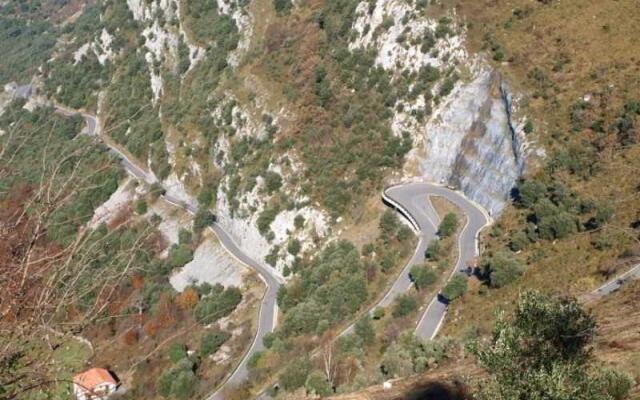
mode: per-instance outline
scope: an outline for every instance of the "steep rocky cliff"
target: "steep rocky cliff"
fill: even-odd
[[[494,215],[502,210],[518,178],[524,171],[526,157],[522,127],[515,124],[511,118],[511,107],[506,86],[497,74],[487,69],[482,69],[471,82],[463,84],[444,102],[424,128],[422,148],[425,152],[424,158],[419,157],[421,175],[432,181],[447,183],[461,189],[468,196],[482,205]]]
[[[416,6],[400,0],[379,0],[372,9],[369,2],[360,3],[354,29],[358,33],[352,46],[373,49],[377,52],[376,63],[398,75],[427,68],[435,68],[452,73],[437,81],[431,90],[412,101],[405,101],[395,114],[392,125],[395,135],[410,131],[414,141],[414,148],[411,152],[404,173],[405,178],[418,178],[455,186],[496,215],[503,209],[518,178],[525,170],[528,146],[524,136],[522,120],[514,119],[513,100],[507,84],[479,57],[469,55],[465,48],[465,30],[457,25],[455,16],[436,18],[420,12]],[[425,109],[430,114],[424,122],[415,117],[416,111]]]

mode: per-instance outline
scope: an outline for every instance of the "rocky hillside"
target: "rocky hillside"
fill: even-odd
[[[284,250],[292,240],[301,243],[302,251],[311,251],[324,238],[329,237],[335,220],[357,211],[360,200],[379,192],[386,175],[403,170],[403,178],[415,177],[454,185],[495,214],[502,209],[517,178],[524,172],[528,152],[523,132],[524,119],[515,119],[515,106],[506,84],[481,57],[468,54],[464,44],[465,30],[454,15],[431,16],[427,7],[415,7],[404,1],[342,4],[328,7],[318,4],[293,5],[280,12],[258,2],[131,1],[88,3],[73,24],[60,29],[58,42],[51,48],[51,56],[34,77],[45,96],[68,107],[97,111],[104,131],[148,167],[170,188],[169,193],[186,201],[188,192],[215,210],[220,221],[242,247],[287,275],[296,259]],[[328,25],[309,19],[315,14],[327,15]],[[283,32],[283,21],[298,21]],[[307,221],[302,229],[296,228],[295,219]],[[364,101],[372,96],[379,100]]]
[[[155,289],[116,284],[131,308],[139,295],[155,306],[144,309],[173,321],[184,314],[200,323],[207,319],[186,311],[217,296],[193,285],[205,282],[241,287],[244,298],[237,313],[223,323],[232,337],[218,370],[206,373],[198,362],[167,365],[165,358],[146,367],[129,366],[134,398],[144,392],[163,397],[181,397],[157,376],[204,375],[195,395],[204,395],[223,381],[254,330],[261,285],[202,230],[209,212],[240,249],[286,283],[278,294],[280,326],[265,339],[265,349],[249,358],[250,383],[228,396],[241,398],[279,380],[280,396],[347,393],[390,379],[428,371],[470,357],[464,344],[490,335],[496,309],[513,310],[518,294],[529,288],[580,296],[638,259],[637,173],[640,97],[638,32],[635,1],[516,0],[508,2],[465,0],[22,0],[0,2],[0,47],[6,59],[0,63],[0,85],[8,84],[0,100],[2,150],[15,147],[13,131],[27,134],[19,116],[23,104],[38,128],[57,118],[44,104],[97,116],[97,136],[147,171],[148,181],[140,186],[119,176],[93,201],[86,200],[80,221],[65,228],[66,245],[77,234],[125,226],[139,234],[137,223],[149,224],[165,245],[152,247],[139,275],[127,270],[127,279],[140,275],[157,284]],[[467,292],[450,305],[441,340],[424,342],[412,335],[418,312],[456,261],[459,243],[452,237],[430,242],[423,265],[429,269],[427,291],[416,285],[392,307],[364,319],[330,348],[336,334],[359,319],[385,292],[413,252],[411,231],[379,202],[380,193],[387,185],[415,180],[445,185],[461,192],[490,215],[495,224],[483,232],[477,270],[463,285]],[[184,205],[204,210],[194,218],[175,215],[157,202],[161,191]],[[37,182],[31,178],[29,189],[18,190],[18,182],[0,174],[0,199],[18,207],[8,192],[33,195]],[[461,232],[465,216],[451,204],[440,202],[437,213],[459,215],[452,232]],[[336,352],[335,372],[311,356],[322,348]],[[639,377],[636,361],[600,358]],[[35,93],[25,105],[12,82],[33,88]],[[177,311],[178,293],[189,293],[197,302]],[[11,161],[0,159],[7,177],[17,174]],[[152,339],[172,344],[170,331]],[[109,210],[128,208],[127,219]],[[201,272],[207,263],[216,265],[215,273]],[[114,331],[131,331],[131,326],[114,324]],[[19,165],[25,170],[32,147]],[[202,339],[199,329],[189,340]]]

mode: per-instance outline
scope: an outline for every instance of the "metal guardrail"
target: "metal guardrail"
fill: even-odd
[[[411,212],[406,209],[397,202],[387,195],[386,191],[398,185],[396,185],[385,188],[382,193],[383,202],[384,202],[391,206],[399,212],[409,221],[415,233],[419,233],[421,229],[419,225],[416,220],[411,213]]]

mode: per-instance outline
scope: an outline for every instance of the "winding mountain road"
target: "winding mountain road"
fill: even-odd
[[[251,355],[264,349],[263,340],[264,336],[275,329],[277,322],[277,294],[280,287],[284,282],[284,278],[278,274],[276,270],[264,266],[243,252],[230,235],[218,224],[214,222],[208,227],[215,233],[223,247],[235,258],[241,263],[255,270],[266,285],[266,291],[262,299],[261,303],[256,331],[253,342],[238,365],[220,388],[214,393],[207,397],[208,400],[224,400],[223,389],[241,384],[248,378],[248,370],[247,365]],[[117,157],[126,171],[137,179],[149,184],[159,183],[154,174],[139,167],[124,153],[116,147],[109,144],[107,140],[101,140]],[[101,139],[98,119],[93,115],[68,109],[57,105],[55,111],[62,115],[69,116],[80,114],[84,119],[87,125],[82,133],[91,136]],[[182,208],[189,213],[195,215],[198,211],[197,202],[190,198],[188,202],[166,193],[161,196],[166,202]]]
[[[419,238],[419,242],[413,255],[389,290],[376,306],[387,307],[401,294],[405,293],[413,285],[408,273],[411,267],[424,261],[424,254],[429,243],[435,239],[439,223],[439,217],[429,201],[429,196],[442,196],[457,206],[466,214],[467,222],[458,239],[459,258],[450,276],[463,269],[466,264],[477,255],[477,236],[482,228],[488,223],[489,219],[481,208],[467,199],[460,193],[439,185],[423,182],[415,182],[396,186],[386,189],[383,194],[384,201],[396,209],[409,220]],[[243,252],[230,235],[216,222],[209,227],[217,236],[225,249],[240,262],[256,270],[267,287],[260,309],[256,335],[250,347],[241,361],[223,385],[214,393],[207,397],[207,400],[224,400],[223,390],[243,383],[248,377],[247,365],[251,355],[264,349],[263,336],[275,329],[277,322],[277,293],[284,280],[276,271],[262,265]],[[435,296],[424,312],[415,330],[419,336],[431,339],[436,335],[446,314],[447,306]],[[124,152],[102,140],[118,158],[127,172],[148,184],[158,183],[157,177],[137,166]],[[164,193],[164,200],[194,215],[198,212],[197,203],[192,199],[185,201]],[[85,113],[80,113],[87,123],[85,134],[99,138],[99,122],[95,116]],[[60,107],[56,107],[57,112],[70,116],[78,113],[75,111]]]
[[[458,237],[458,255],[456,265],[452,269],[448,279],[466,269],[466,265],[478,255],[478,234],[492,221],[483,208],[466,198],[463,194],[440,185],[424,182],[412,182],[396,185],[384,190],[382,197],[385,203],[400,212],[410,223],[419,240],[413,255],[385,295],[372,309],[390,306],[399,295],[407,292],[413,284],[409,276],[411,267],[423,262],[426,249],[430,242],[436,238],[440,219],[430,200],[430,196],[441,196],[456,205],[466,216],[466,223]],[[225,249],[240,262],[255,270],[264,282],[267,288],[262,300],[255,337],[251,345],[238,365],[217,391],[205,398],[209,400],[224,400],[223,390],[243,383],[248,377],[248,361],[254,353],[264,349],[263,340],[264,335],[274,330],[277,323],[277,292],[285,280],[276,270],[264,266],[242,251],[229,234],[218,224],[214,222],[209,227],[217,236]],[[56,112],[65,116],[82,115],[87,125],[82,133],[99,138],[116,155],[127,172],[147,184],[159,183],[154,174],[139,167],[124,153],[101,136],[99,120],[94,115],[69,109],[62,106],[55,106]],[[433,339],[437,334],[446,315],[447,305],[437,294],[424,310],[416,328],[416,334],[422,338]],[[625,283],[633,279],[640,279],[640,263],[625,273],[604,284],[591,293],[602,296],[615,292]],[[197,202],[191,198],[186,201],[166,193],[162,196],[164,200],[194,215],[198,212]],[[29,98],[33,92],[29,85],[28,91],[23,87],[19,87],[16,92],[16,97]],[[353,325],[344,330],[342,334],[352,331]]]
[[[439,218],[430,201],[430,196],[442,196],[458,206],[467,216],[467,223],[458,239],[459,258],[450,276],[461,270],[467,262],[477,255],[477,234],[490,220],[479,206],[471,202],[460,193],[438,185],[424,182],[414,182],[391,187],[385,190],[382,197],[385,202],[396,209],[408,219],[419,239],[415,252],[387,293],[376,306],[388,307],[401,294],[406,292],[413,285],[408,275],[412,266],[424,261],[424,253],[429,243],[435,238],[439,223]],[[240,262],[256,270],[267,287],[260,309],[256,334],[251,345],[240,362],[222,386],[214,393],[207,397],[207,400],[224,400],[222,392],[226,388],[241,384],[248,378],[247,364],[252,354],[263,349],[263,338],[265,334],[273,331],[277,323],[277,294],[280,287],[284,282],[284,278],[275,270],[264,266],[242,251],[229,234],[218,224],[214,222],[209,227],[217,236],[225,249]],[[127,172],[136,178],[148,184],[160,183],[153,173],[139,167],[123,152],[101,136],[99,120],[93,115],[56,105],[56,112],[66,116],[81,115],[87,124],[82,133],[100,139],[117,157]],[[416,332],[420,337],[433,338],[441,325],[448,307],[435,296],[433,300],[426,308],[417,326]],[[167,202],[182,208],[193,215],[198,212],[197,202],[193,198],[180,199],[166,192],[162,197]],[[33,91],[29,84],[29,90],[17,89],[16,94],[20,97],[27,98],[31,96]],[[343,334],[353,329],[351,325]]]
[[[424,261],[426,249],[430,242],[436,238],[440,219],[431,202],[430,197],[435,196],[443,197],[459,208],[466,215],[466,223],[458,237],[458,254],[457,261],[448,278],[449,279],[456,273],[463,271],[466,267],[478,254],[478,236],[481,230],[490,223],[491,219],[480,206],[470,201],[461,193],[439,185],[425,182],[414,182],[391,187],[385,190],[383,197],[386,203],[395,208],[410,222],[419,236],[419,241],[415,252],[388,293],[377,306],[385,307],[391,304],[399,294],[406,292],[412,285],[409,275],[411,267]],[[441,326],[447,311],[447,305],[437,294],[425,309],[417,325],[416,334],[422,338],[433,339]]]

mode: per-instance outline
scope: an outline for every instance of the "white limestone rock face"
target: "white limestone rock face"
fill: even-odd
[[[522,136],[521,129],[511,123],[509,106],[505,99],[500,77],[495,73],[486,69],[479,71],[471,82],[460,85],[435,112],[422,131],[422,142],[418,148],[422,148],[426,154],[420,161],[420,174],[432,182],[446,182],[459,188],[470,198],[482,205],[494,215],[500,212],[508,200],[511,191],[524,168],[524,149],[517,143]],[[418,157],[418,152],[414,151],[411,156]]]
[[[100,37],[92,44],[92,48],[98,60],[101,65],[105,65],[107,60],[112,60],[115,55],[111,47],[113,41],[113,37],[107,30],[103,28],[101,32]]]
[[[184,212],[180,209],[161,200],[150,204],[148,214],[151,215],[155,214],[161,217],[161,221],[158,226],[158,230],[169,245],[177,244],[179,241],[179,233],[181,229],[192,230],[192,217]],[[165,257],[169,251],[165,251]]]
[[[329,222],[330,218],[318,205],[310,204],[309,199],[299,193],[300,186],[294,178],[300,178],[304,171],[304,165],[293,152],[289,152],[274,159],[264,172],[256,178],[256,184],[249,190],[242,187],[235,189],[233,195],[228,195],[233,182],[238,176],[246,178],[241,167],[236,175],[225,175],[219,185],[217,195],[216,214],[218,222],[240,247],[255,260],[267,266],[266,258],[268,254],[276,255],[274,268],[280,273],[292,265],[295,257],[287,252],[287,246],[290,240],[298,240],[301,245],[301,251],[313,250],[318,242],[330,235]],[[259,100],[253,107],[238,102],[231,94],[227,93],[224,100],[219,102],[211,114],[218,136],[212,150],[211,163],[223,171],[234,162],[229,155],[235,145],[244,140],[254,144],[263,141],[276,140],[278,125],[282,115],[270,113],[260,106]],[[269,207],[280,194],[284,194],[291,204],[281,206],[270,226],[269,233],[264,235],[259,232],[257,222],[262,212]],[[276,193],[268,194],[264,184],[264,176],[267,171],[278,173],[282,178],[282,186]],[[305,219],[304,228],[296,228],[294,221],[298,215]]]
[[[150,2],[143,0],[126,0],[135,20],[147,25],[143,31],[147,51],[145,58],[149,66],[151,85],[155,103],[162,94],[164,84],[159,69],[155,66],[164,64],[171,70],[176,70],[178,63],[178,49],[181,39],[189,50],[189,66],[187,71],[191,70],[206,54],[206,49],[202,48],[191,42],[180,22],[181,16],[180,2],[176,0],[154,0]],[[171,24],[172,20],[178,21],[177,27]],[[160,23],[161,19],[164,23]]]
[[[297,186],[287,183],[286,178],[284,185],[278,192],[283,193],[292,200],[294,207],[290,209],[283,209],[279,210],[270,226],[270,234],[263,235],[258,228],[258,220],[274,195],[268,195],[264,189],[264,180],[261,176],[256,179],[256,185],[250,192],[238,193],[231,201],[237,201],[237,208],[232,206],[227,195],[230,180],[227,176],[221,183],[218,191],[216,213],[218,222],[233,239],[240,248],[259,262],[268,267],[266,257],[273,252],[277,253],[276,262],[273,266],[281,275],[285,268],[291,266],[295,257],[287,252],[287,246],[290,240],[298,240],[301,245],[301,252],[316,250],[316,239],[319,243],[330,235],[329,215],[319,207],[311,205],[306,197],[299,195]],[[296,163],[290,163],[284,172],[278,164],[271,165],[268,170],[278,172],[284,177],[290,176],[299,172],[295,167]],[[303,217],[304,226],[299,228],[294,225],[297,216]],[[286,158],[291,159],[294,157],[290,154]]]
[[[75,51],[73,55],[74,61],[74,65],[80,63],[87,55],[91,47],[91,43],[85,43]]]
[[[219,283],[226,287],[231,286],[241,287],[244,281],[243,274],[247,272],[245,267],[232,258],[224,248],[210,236],[206,236],[203,242],[199,245],[195,251],[193,260],[174,273],[169,279],[170,283],[176,291],[181,292],[187,287],[193,284],[198,285],[206,282],[213,285]]]
[[[255,20],[254,16],[250,13],[241,5],[242,1],[236,0],[218,0],[218,9],[219,13],[231,16],[237,25],[240,38],[237,48],[229,54],[227,61],[231,66],[236,67],[239,63],[241,59],[248,51],[253,33],[253,28]]]
[[[95,37],[93,41],[85,43],[75,50],[73,54],[74,61],[74,65],[78,64],[87,59],[90,55],[90,51],[97,59],[100,65],[105,65],[107,61],[111,61],[117,56],[112,47],[114,37],[105,29],[103,28],[99,36]]]
[[[197,202],[188,192],[185,186],[184,181],[177,176],[175,172],[173,172],[161,183],[166,190],[166,195],[179,201],[187,205],[197,206]]]
[[[350,49],[363,48],[375,48],[377,52],[376,63],[388,70],[405,70],[416,71],[427,64],[436,67],[444,66],[451,60],[462,60],[467,58],[467,53],[463,45],[463,38],[460,34],[439,39],[435,38],[435,32],[438,22],[429,18],[416,17],[416,11],[411,3],[405,0],[377,0],[372,10],[368,1],[364,1],[359,4],[356,10],[357,17],[353,26],[356,36],[350,45]],[[434,46],[426,52],[421,51],[422,38],[429,33],[434,35]],[[415,39],[418,44],[410,44]],[[405,39],[400,41],[401,36]]]
[[[96,208],[93,216],[87,225],[92,229],[94,229],[102,223],[108,224],[118,216],[119,212],[126,209],[135,198],[135,194],[131,187],[132,179],[128,178],[120,184],[118,188],[110,197],[107,201]]]
[[[376,50],[376,63],[396,76],[403,72],[415,72],[423,68],[438,68],[441,78],[434,82],[430,98],[438,94],[446,76],[452,78],[452,67],[460,77],[447,95],[440,98],[429,116],[431,99],[421,94],[411,101],[404,99],[399,100],[391,124],[394,135],[400,136],[407,131],[413,138],[414,148],[408,155],[404,173],[404,179],[418,179],[453,185],[461,189],[468,197],[482,205],[494,215],[500,213],[508,201],[512,189],[525,169],[529,145],[524,137],[522,121],[514,121],[514,100],[502,80],[481,58],[469,56],[464,46],[464,32],[458,28],[454,16],[438,22],[414,9],[413,3],[402,0],[377,0],[372,7],[367,0],[357,6],[357,17],[352,28],[356,33],[350,49]],[[455,34],[435,35],[439,25],[448,27]],[[415,116],[416,111],[425,111],[427,118],[419,121]],[[422,48],[426,35],[432,39],[426,49]]]

